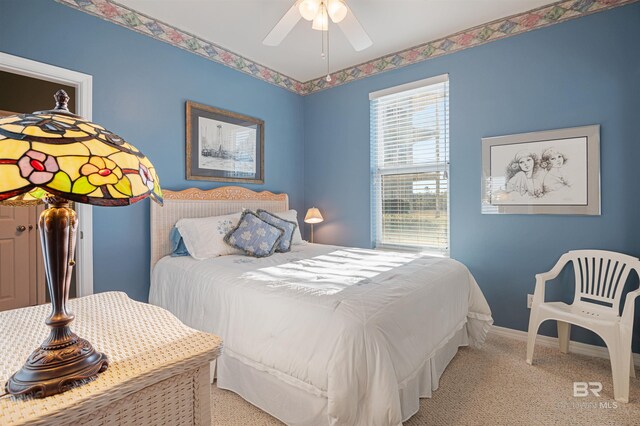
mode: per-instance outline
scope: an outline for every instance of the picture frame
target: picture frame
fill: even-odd
[[[264,120],[202,104],[191,101],[186,101],[186,180],[201,180],[225,182],[236,182],[264,184]]]
[[[600,176],[600,125],[591,125],[579,127],[483,138],[482,143],[482,205],[481,210],[483,214],[552,214],[575,215],[601,215]]]

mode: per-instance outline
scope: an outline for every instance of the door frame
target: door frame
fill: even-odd
[[[0,70],[43,80],[59,83],[76,88],[76,113],[88,120],[92,121],[92,76],[87,74],[0,52]],[[76,203],[76,210],[79,216],[78,235],[76,250],[77,263],[76,267],[76,293],[78,297],[93,294],[93,235],[92,206],[88,204]]]

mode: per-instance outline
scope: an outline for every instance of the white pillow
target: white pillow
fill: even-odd
[[[272,214],[281,218],[285,220],[297,223],[298,225],[294,231],[291,244],[300,244],[304,243],[301,236],[300,228],[300,224],[297,218],[297,210],[289,210],[285,212],[273,212]]]
[[[224,238],[227,233],[237,225],[241,216],[241,213],[227,215],[201,218],[188,218],[180,219],[175,225],[183,239],[185,245],[190,255],[194,258],[200,260],[221,256],[235,254],[242,254],[243,252],[231,246],[224,242]]]

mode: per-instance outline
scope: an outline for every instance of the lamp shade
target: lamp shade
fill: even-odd
[[[327,0],[327,10],[329,15],[334,23],[339,23],[344,20],[347,14],[348,10],[346,6],[342,0]]]
[[[104,206],[118,206],[132,204],[149,196],[162,205],[162,193],[154,166],[140,151],[115,134],[68,111],[67,107],[68,95],[61,89],[55,96],[57,104],[54,110],[15,115],[0,119],[0,200],[34,200],[48,193],[76,202]]]
[[[328,16],[327,11],[323,4],[320,10],[316,15],[313,20],[312,25],[312,30],[324,31],[328,31]]]
[[[309,208],[304,219],[305,224],[306,223],[313,224],[319,223],[324,221],[323,217],[318,208],[312,207],[313,208]]]
[[[299,11],[302,17],[306,20],[310,21],[314,19],[320,8],[320,0],[303,0],[299,5]]]

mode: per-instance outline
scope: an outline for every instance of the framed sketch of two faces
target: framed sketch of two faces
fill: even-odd
[[[600,215],[600,125],[588,126],[494,137],[482,138],[483,181],[482,186],[482,214],[547,214]]]

